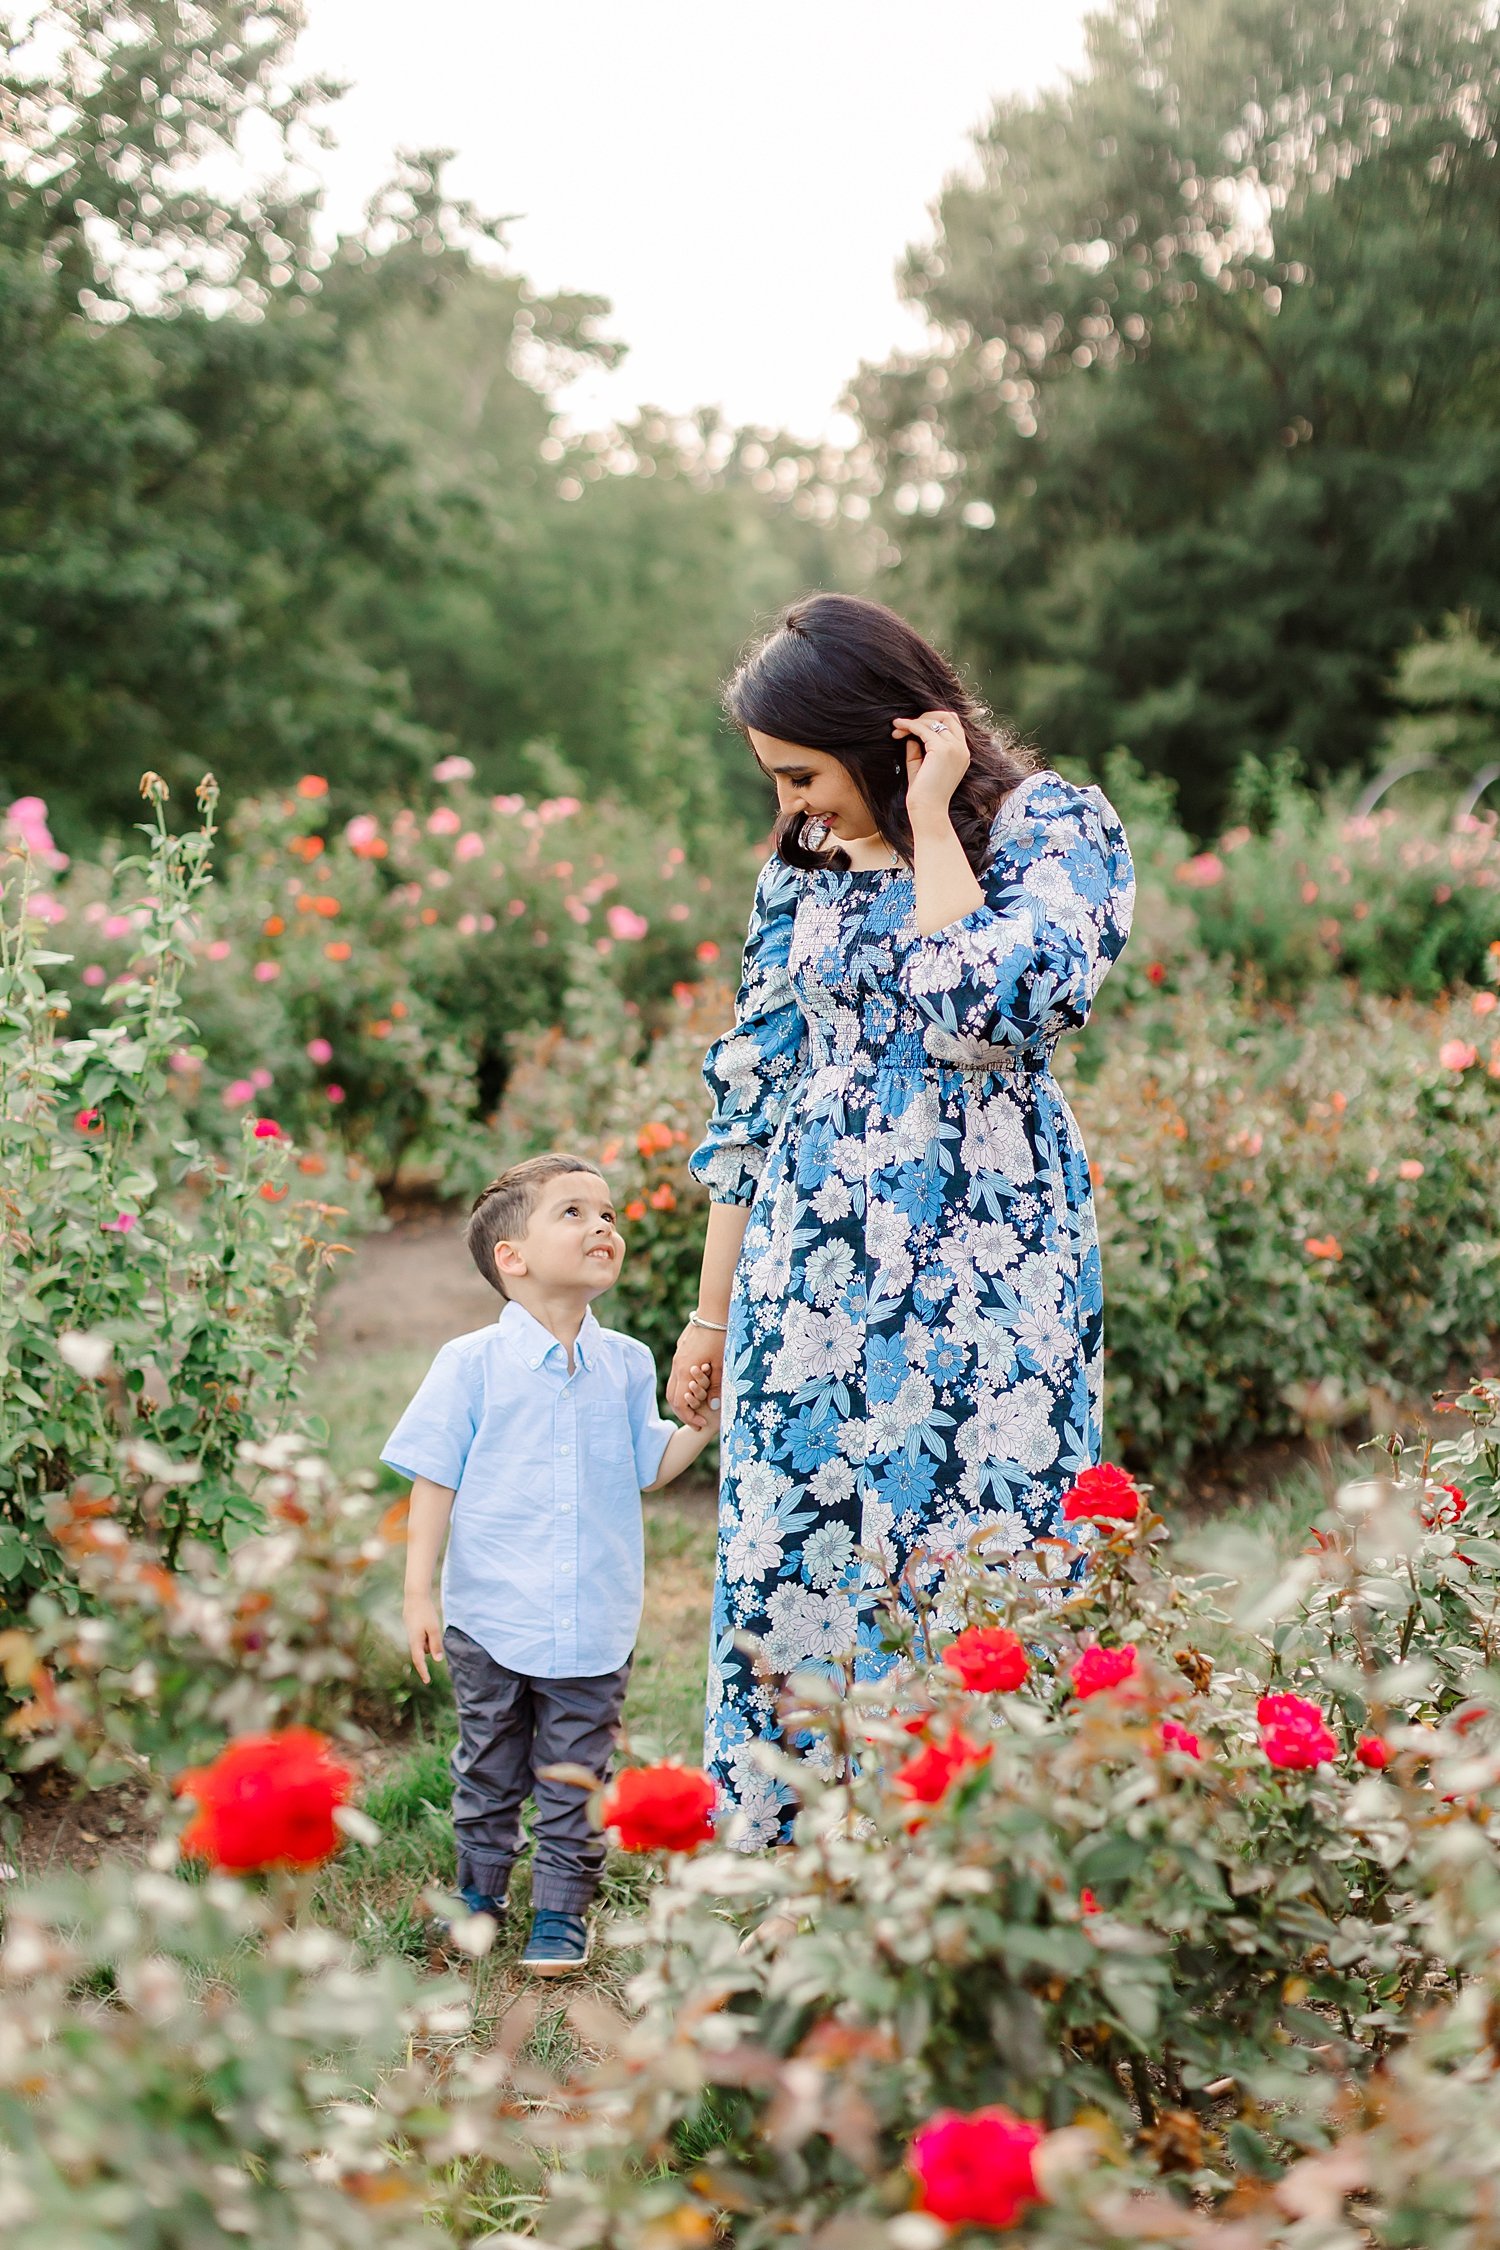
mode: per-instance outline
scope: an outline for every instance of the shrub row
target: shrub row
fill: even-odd
[[[1093,1161],[1106,1279],[1107,1408],[1112,1446],[1131,1460],[1174,1475],[1193,1457],[1356,1416],[1381,1391],[1408,1405],[1487,1352],[1500,1327],[1500,1063],[1480,1041],[1498,1019],[1489,988],[1435,1010],[1347,995],[1316,996],[1297,1013],[1251,1008],[1202,971],[1194,988],[1103,1019],[1088,1033],[1066,1079]],[[664,1363],[694,1300],[707,1201],[685,1168],[702,1123],[699,1065],[706,1038],[728,1018],[728,994],[683,1003],[676,1021],[649,1045],[620,1023],[541,1040],[520,1063],[500,1125],[508,1149],[582,1141],[618,1180],[631,1248],[614,1303],[621,1324],[648,1339]]]

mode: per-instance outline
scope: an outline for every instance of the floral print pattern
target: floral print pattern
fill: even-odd
[[[887,1668],[875,1611],[888,1576],[940,1589],[946,1564],[977,1532],[1025,1578],[1048,1576],[1039,1542],[1060,1529],[1060,1496],[1100,1450],[1102,1292],[1087,1157],[1050,1066],[1058,1036],[1081,1025],[1129,930],[1135,882],[1123,829],[1103,795],[1041,771],[1012,791],[994,824],[981,908],[929,937],[917,933],[910,871],[797,871],[771,859],[757,886],[734,1025],[704,1062],[714,1113],[691,1167],[716,1201],[751,1205],[726,1335],[719,1551],[712,1634],[706,1756],[747,1849],[774,1842],[785,1830],[787,1793],[759,1763],[756,1745],[778,1740],[776,1677],[802,1667],[873,1678]]]

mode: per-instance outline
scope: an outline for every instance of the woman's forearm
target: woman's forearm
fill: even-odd
[[[749,1216],[749,1205],[713,1204],[710,1208],[706,1230],[697,1309],[705,1319],[720,1323],[727,1322],[733,1279]]]
[[[940,819],[914,827],[913,862],[917,928],[923,936],[930,935],[971,914],[984,904],[983,892],[945,809]]]

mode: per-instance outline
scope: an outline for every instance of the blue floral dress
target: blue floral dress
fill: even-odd
[[[994,823],[982,907],[929,937],[917,933],[909,870],[797,872],[773,857],[757,883],[734,1025],[704,1062],[714,1113],[691,1167],[715,1201],[751,1205],[726,1334],[720,1524],[705,1753],[747,1849],[775,1841],[786,1827],[786,1794],[753,1753],[778,1737],[776,1676],[807,1666],[858,1679],[886,1670],[876,1611],[888,1579],[910,1573],[934,1587],[976,1531],[1024,1577],[1045,1575],[1035,1543],[1058,1527],[1060,1496],[1100,1451],[1102,1288],[1087,1157],[1050,1065],[1059,1035],[1081,1026],[1129,931],[1135,882],[1124,830],[1106,798],[1040,771],[1013,790]]]

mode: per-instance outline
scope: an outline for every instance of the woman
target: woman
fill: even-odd
[[[706,1057],[714,1114],[691,1166],[712,1197],[697,1310],[680,1340],[667,1397],[690,1420],[690,1372],[708,1362],[723,1399],[723,1475],[706,1753],[747,1848],[777,1841],[789,1822],[788,1792],[760,1767],[754,1747],[778,1739],[776,1678],[807,1664],[868,1678],[886,1668],[876,1609],[888,1574],[934,1582],[979,1529],[1023,1578],[1043,1575],[1035,1545],[1058,1527],[1060,1496],[1100,1449],[1101,1283],[1086,1156],[1050,1066],[1059,1034],[1080,1027],[1128,932],[1135,883],[1121,823],[1098,790],[1073,787],[1003,742],[947,662],[899,618],[874,603],[827,594],[793,606],[732,679],[726,707],[778,792],[776,850],[757,883],[734,1027]],[[737,1643],[745,1634],[761,1642],[759,1663]]]

